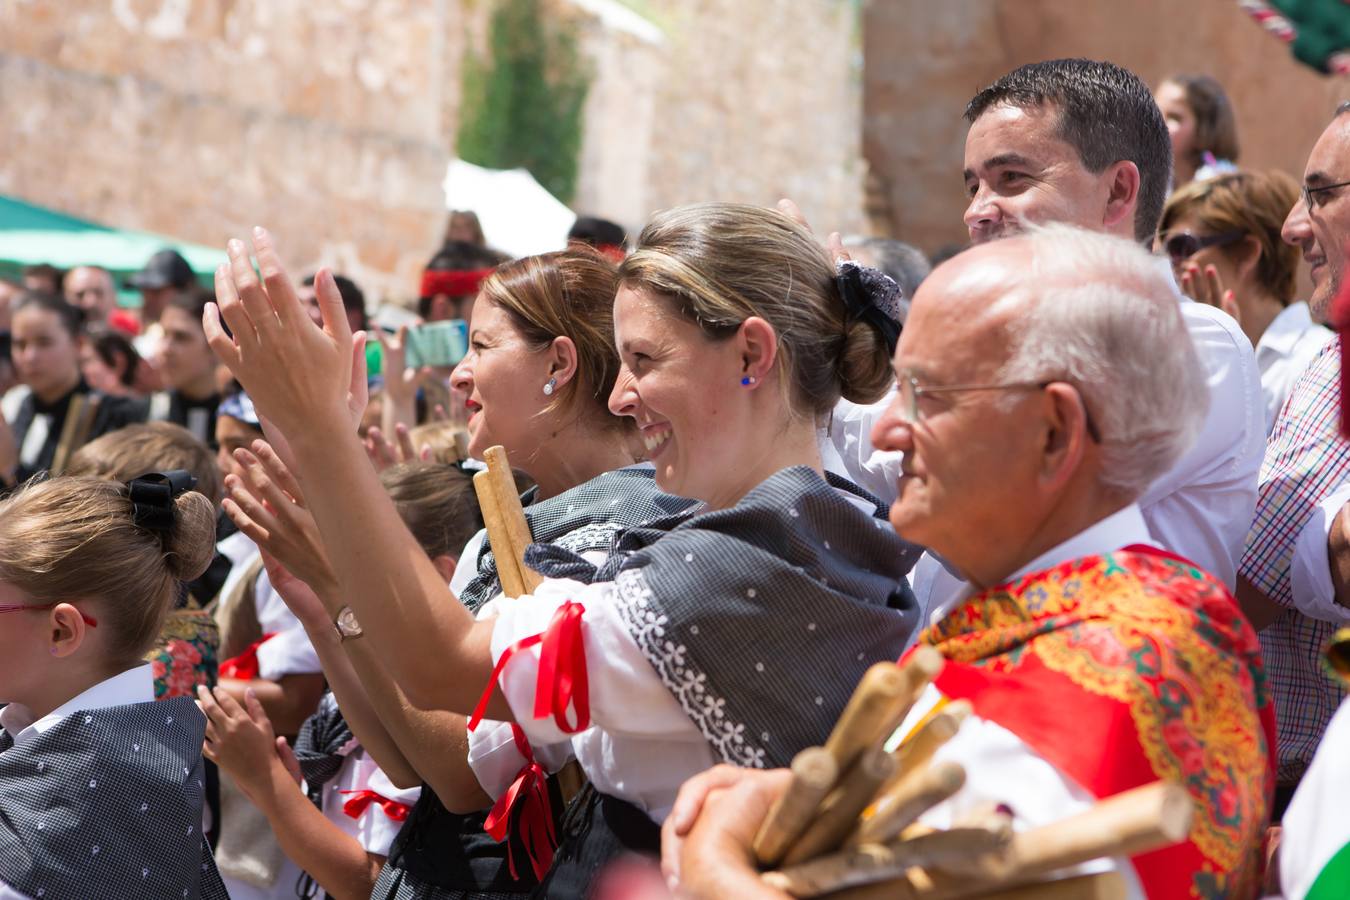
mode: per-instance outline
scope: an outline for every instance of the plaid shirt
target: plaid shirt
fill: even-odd
[[[1325,730],[1345,691],[1323,672],[1323,650],[1337,625],[1307,617],[1294,609],[1290,570],[1297,535],[1310,520],[1318,502],[1350,480],[1350,443],[1339,437],[1339,342],[1330,340],[1296,382],[1273,429],[1261,469],[1258,504],[1239,571],[1242,576],[1286,610],[1259,635],[1277,713],[1280,784],[1295,784],[1311,760]]]

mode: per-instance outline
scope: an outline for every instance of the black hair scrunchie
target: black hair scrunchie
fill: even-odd
[[[148,473],[126,482],[128,497],[132,504],[132,522],[138,527],[163,537],[171,532],[175,523],[175,501],[178,496],[196,486],[197,478],[183,469],[160,473]]]
[[[879,270],[846,259],[837,266],[836,282],[845,306],[846,321],[863,320],[880,332],[885,341],[890,355],[894,354],[901,330],[900,317],[900,299],[903,292],[895,281]]]

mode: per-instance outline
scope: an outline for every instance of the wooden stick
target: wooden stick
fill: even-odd
[[[895,767],[895,759],[878,746],[864,752],[827,799],[813,820],[784,857],[782,865],[792,866],[836,849],[856,826],[858,816],[872,801],[881,785],[890,777]]]
[[[1116,893],[1091,894],[1085,886],[1082,893],[1053,894],[1051,889],[1060,882],[1044,883],[1039,881],[1052,872],[1104,857],[1129,857],[1175,844],[1189,833],[1194,804],[1184,788],[1172,783],[1159,782],[1106,798],[1078,815],[1014,835],[1005,852],[972,856],[960,864],[946,863],[925,869],[913,869],[903,878],[840,893],[837,900],[959,900],[977,897],[1025,897],[1062,896],[1066,898],[1118,897]],[[1030,893],[999,893],[1035,883]],[[1104,882],[1083,882],[1105,891]]]
[[[846,771],[863,752],[875,743],[883,722],[888,721],[892,713],[909,695],[909,680],[900,666],[890,662],[879,662],[867,669],[835,725],[825,745],[841,771]]]
[[[71,456],[86,442],[98,410],[100,399],[98,395],[75,394],[68,404],[66,415],[50,469],[51,476],[60,475],[66,467]]]
[[[820,746],[799,751],[791,763],[792,779],[785,793],[779,797],[770,810],[755,837],[753,848],[757,860],[761,866],[775,866],[797,838],[811,822],[821,802],[836,783],[838,772],[833,755]]]
[[[846,771],[864,750],[882,743],[898,728],[924,688],[941,669],[944,659],[935,648],[924,646],[917,649],[903,665],[879,663],[868,669],[834,728],[825,746],[833,754],[841,771]]]
[[[518,597],[525,593],[524,584],[499,507],[489,471],[480,471],[474,475],[473,480],[487,532],[488,540],[493,552],[503,593],[508,597]]]
[[[523,558],[525,550],[533,541],[516,488],[513,474],[503,447],[497,445],[486,449],[484,456],[503,523],[507,532],[516,564],[524,585],[523,593],[532,593],[542,582],[542,577],[524,564]],[[500,556],[496,551],[494,542],[494,555]]]
[[[891,841],[924,812],[954,795],[964,786],[966,775],[962,766],[954,762],[944,762],[909,772],[878,798],[863,814],[862,820],[848,840],[849,847],[868,843],[885,843]]]
[[[892,752],[898,763],[897,776],[928,764],[938,749],[953,737],[973,711],[969,701],[963,699],[950,702],[927,721],[907,740]]]
[[[955,886],[947,879],[939,883],[929,879],[923,869],[912,869],[908,875],[900,879],[875,883],[830,894],[830,900],[959,900],[978,897],[984,900],[1124,900],[1127,894],[1125,881],[1118,872],[1106,872],[1007,888],[972,887],[970,882]]]
[[[870,844],[817,858],[805,863],[761,876],[765,883],[794,897],[813,897],[848,887],[898,877],[914,866],[930,866],[940,862],[955,862],[975,855],[1001,851],[1012,837],[1011,820],[1006,816],[998,816],[984,826],[937,831],[884,845]]]
[[[1195,806],[1185,788],[1173,783],[1157,782],[1103,799],[1084,812],[1016,835],[1006,854],[971,860],[962,866],[962,873],[977,871],[981,877],[1000,882],[1014,882],[1103,857],[1127,857],[1179,843],[1189,832]]]

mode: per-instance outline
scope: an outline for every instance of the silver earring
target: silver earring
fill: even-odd
[[[542,389],[545,396],[552,396],[555,392],[557,384],[557,378],[552,376]]]

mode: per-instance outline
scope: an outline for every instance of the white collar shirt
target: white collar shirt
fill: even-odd
[[[1265,429],[1268,436],[1276,419],[1295,382],[1333,335],[1331,330],[1313,321],[1307,303],[1296,302],[1288,305],[1269,325],[1256,345],[1255,353],[1260,375],[1266,418]]]
[[[13,739],[16,746],[34,739],[76,711],[98,709],[144,702],[152,702],[154,698],[153,666],[147,664],[134,667],[97,683],[45,715],[35,718],[27,707],[13,702],[0,710],[0,725]]]
[[[1131,504],[1100,520],[1067,540],[1036,557],[1014,572],[1006,581],[1010,581],[1033,572],[1045,570],[1066,561],[1082,557],[1109,553],[1131,545],[1158,546],[1151,535],[1144,516],[1137,504]],[[931,551],[924,554],[915,570],[914,586],[921,614],[921,621],[928,627],[942,620],[957,604],[973,592],[973,587]]]

